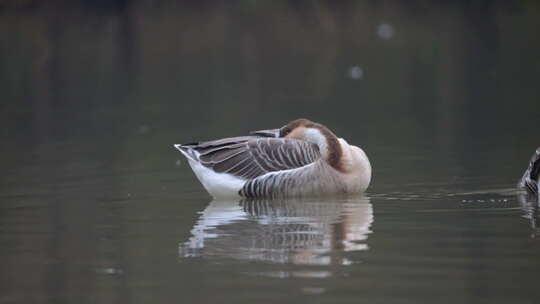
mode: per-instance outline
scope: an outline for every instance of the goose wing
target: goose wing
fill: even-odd
[[[189,157],[199,162],[206,167],[210,168],[219,173],[228,173],[246,179],[252,179],[270,172],[293,169],[298,168],[312,163],[321,158],[318,146],[301,140],[278,138],[264,138],[253,136],[243,136],[193,144],[181,145],[176,147]]]

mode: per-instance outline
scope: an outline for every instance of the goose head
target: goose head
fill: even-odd
[[[296,139],[307,141],[318,145],[323,144],[327,144],[328,138],[338,138],[328,128],[321,124],[313,122],[307,119],[301,118],[290,122],[286,125],[279,129],[279,133],[277,137]]]
[[[306,141],[317,145],[321,154],[327,161],[331,165],[338,170],[342,170],[340,161],[343,153],[338,139],[335,134],[322,124],[316,123],[307,119],[301,118],[292,121],[278,129],[264,130],[253,132],[253,134],[268,137],[272,137],[294,139]]]
[[[283,138],[287,138],[305,140],[317,144],[321,137],[330,136],[335,136],[328,128],[321,124],[313,122],[307,119],[301,118],[292,121],[280,128],[272,129],[260,130],[251,132],[250,134],[265,137]]]

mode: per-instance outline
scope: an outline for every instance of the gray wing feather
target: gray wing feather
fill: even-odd
[[[320,153],[316,145],[303,141],[291,139],[277,138],[264,138],[253,136],[244,136],[186,145],[182,145],[183,149],[195,151],[198,153],[197,159],[203,165],[219,173],[228,173],[246,179],[252,179],[270,172],[293,169],[301,167],[312,163],[320,158]]]

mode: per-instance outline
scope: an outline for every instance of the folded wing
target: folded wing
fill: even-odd
[[[203,165],[219,173],[228,173],[246,179],[252,179],[270,172],[286,170],[298,168],[312,163],[321,158],[320,153],[316,145],[303,141],[291,139],[277,138],[264,138],[253,136],[238,137],[229,138],[195,144],[183,145],[179,147],[196,159]]]

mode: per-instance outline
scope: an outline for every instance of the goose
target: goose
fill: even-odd
[[[528,168],[525,171],[522,177],[518,183],[518,188],[526,190],[528,194],[535,195],[539,195],[540,181],[540,147],[538,147],[535,152],[532,156],[530,160]]]
[[[215,198],[240,197],[258,198],[291,197],[299,197],[344,194],[359,194],[365,192],[370,183],[372,170],[368,157],[361,148],[349,144],[343,139],[338,137],[324,125],[301,118],[292,121],[281,128],[251,132],[248,136],[225,138],[211,141],[174,145],[187,159],[193,171],[208,193]]]

